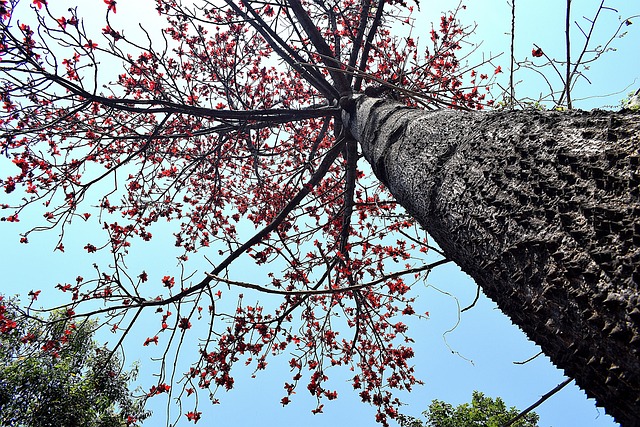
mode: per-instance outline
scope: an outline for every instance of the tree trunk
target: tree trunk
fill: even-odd
[[[359,96],[343,117],[378,177],[436,241],[444,252],[478,283],[484,291],[554,362],[625,427],[640,425],[640,173],[640,114],[628,112],[582,111],[559,112],[527,110],[483,113],[446,110],[433,112],[411,109],[392,101]]]

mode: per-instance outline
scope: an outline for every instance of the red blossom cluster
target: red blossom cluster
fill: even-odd
[[[156,386],[152,386],[150,390],[147,395],[150,397],[158,394],[165,393],[169,392],[171,386],[168,385],[163,383],[161,383]]]
[[[6,305],[2,302],[4,298],[1,294],[0,297],[0,333],[4,334],[10,332],[18,326],[14,319],[6,317],[7,310],[6,309]]]
[[[20,342],[24,345],[28,345],[37,342],[38,337],[34,333],[22,331],[18,328],[18,324],[13,315],[7,316],[8,313],[7,306],[4,301],[4,296],[0,294],[0,334],[25,334],[20,337]],[[62,344],[68,342],[68,337],[76,327],[71,323],[59,340],[47,340],[42,347],[42,351],[49,351],[55,358]],[[40,292],[40,291],[28,293],[32,296],[32,301],[36,299]]]
[[[390,30],[381,30],[382,40],[372,56],[380,58],[371,69],[376,81],[386,81],[411,91],[406,95],[409,104],[416,105],[416,100],[411,98],[411,92],[427,96],[428,102],[447,106],[481,110],[486,106],[493,106],[493,100],[485,100],[490,83],[489,75],[484,73],[479,74],[473,69],[461,73],[462,65],[456,54],[462,49],[462,43],[469,35],[469,29],[462,26],[458,19],[457,12],[441,16],[439,29],[432,28],[429,35],[432,43],[420,56],[417,40],[412,37],[401,39],[394,37]],[[469,83],[465,84],[463,80],[466,72],[470,78]],[[500,72],[499,66],[495,72]]]
[[[189,411],[191,412],[187,412],[185,415],[189,421],[193,421],[195,425],[200,418],[201,418],[201,412]]]

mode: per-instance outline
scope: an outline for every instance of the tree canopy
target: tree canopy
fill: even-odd
[[[473,427],[477,426],[490,427],[502,427],[517,417],[520,413],[515,407],[507,408],[502,398],[485,397],[483,393],[474,390],[472,397],[472,402],[461,404],[455,407],[443,401],[434,400],[423,414],[425,422],[415,417],[401,416],[398,420],[400,427]],[[512,424],[513,427],[538,427],[538,415],[531,411],[521,419]]]
[[[135,379],[136,369],[128,372],[123,371],[117,356],[106,348],[98,347],[93,339],[94,322],[89,321],[80,323],[70,322],[63,313],[53,314],[48,322],[36,317],[28,319],[21,316],[15,307],[17,300],[6,300],[0,295],[0,409],[0,421],[3,425],[36,427],[55,426],[122,427],[126,425],[135,425],[149,416],[143,409],[143,399],[136,397],[128,388],[130,382]]]

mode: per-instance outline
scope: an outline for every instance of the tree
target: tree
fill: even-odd
[[[481,115],[448,111],[426,114],[418,110],[407,111],[403,105],[372,99],[361,99],[347,120],[376,174],[403,206],[423,225],[449,258],[455,261],[544,352],[591,396],[617,403],[623,413],[635,414],[635,404],[627,396],[636,396],[640,381],[637,284],[640,280],[634,268],[640,262],[636,236],[640,209],[637,145],[634,140],[640,129],[638,114],[589,112],[538,113],[531,111]]]
[[[0,338],[0,419],[2,425],[37,427],[42,426],[80,426],[113,427],[135,425],[149,415],[142,409],[143,401],[135,397],[128,389],[129,382],[135,378],[136,370],[123,373],[118,357],[106,349],[98,347],[92,338],[95,324],[91,322],[77,323],[69,322],[63,314],[54,315],[49,323],[37,318],[26,320],[13,307],[17,301],[7,301],[0,297],[0,323],[2,330]]]
[[[379,422],[398,416],[393,389],[410,389],[419,381],[413,376],[411,340],[399,316],[417,316],[412,285],[435,267],[451,260],[459,264],[546,353],[621,422],[632,425],[640,415],[637,323],[638,203],[638,159],[632,148],[639,121],[636,114],[520,111],[474,112],[492,104],[483,90],[501,70],[490,61],[467,70],[456,56],[471,30],[460,25],[456,13],[446,14],[430,33],[430,47],[420,51],[415,38],[392,36],[391,23],[411,25],[411,6],[399,1],[233,2],[195,4],[156,0],[157,10],[169,23],[158,40],[148,31],[137,41],[117,25],[116,1],[106,0],[106,22],[101,35],[93,34],[76,9],[60,10],[42,0],[31,2],[31,16],[23,2],[0,1],[3,36],[1,51],[3,150],[18,170],[2,181],[7,198],[5,222],[19,223],[21,214],[42,211],[44,225],[24,231],[23,244],[36,231],[57,230],[62,233],[56,249],[64,252],[64,231],[71,221],[84,220],[104,229],[105,237],[91,236],[83,249],[112,251],[112,263],[96,267],[96,276],[57,286],[72,296],[64,308],[74,320],[100,314],[123,341],[144,312],[157,312],[157,327],[141,345],[183,346],[195,321],[209,322],[190,372],[185,373],[181,398],[185,401],[197,389],[233,388],[232,365],[242,359],[262,371],[272,355],[291,353],[292,381],[285,383],[285,406],[303,379],[319,404],[338,395],[326,385],[330,367],[347,366],[355,371],[352,382],[363,401],[377,405]],[[130,245],[151,240],[158,221],[173,222],[176,246],[182,249],[179,274],[169,275],[126,268]],[[282,302],[271,311],[239,294],[236,306],[225,312],[234,287],[280,296]],[[211,272],[197,277],[189,271],[188,258],[204,251],[215,255]],[[171,394],[171,375],[161,368],[159,382],[148,395]],[[256,267],[249,280],[233,267],[239,259],[252,259]],[[361,156],[369,161],[379,181],[366,175]],[[339,322],[351,327],[352,337],[338,336]],[[197,407],[183,415],[195,422],[201,417]],[[420,226],[427,230],[441,248],[431,245]]]
[[[515,407],[507,408],[501,397],[496,399],[485,397],[483,393],[473,391],[471,403],[460,404],[455,408],[450,404],[435,399],[423,414],[425,422],[417,418],[400,415],[399,420],[400,427],[472,427],[476,426],[495,427],[501,427],[519,415],[519,411]],[[512,427],[538,427],[538,416],[534,413],[528,413],[523,419],[515,422]]]

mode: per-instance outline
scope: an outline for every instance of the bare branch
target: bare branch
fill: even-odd
[[[521,412],[515,417],[501,427],[508,427],[512,425],[522,418],[527,414],[543,403],[545,401],[563,388],[574,379],[568,378],[553,389],[544,395],[537,401],[533,404]]]

